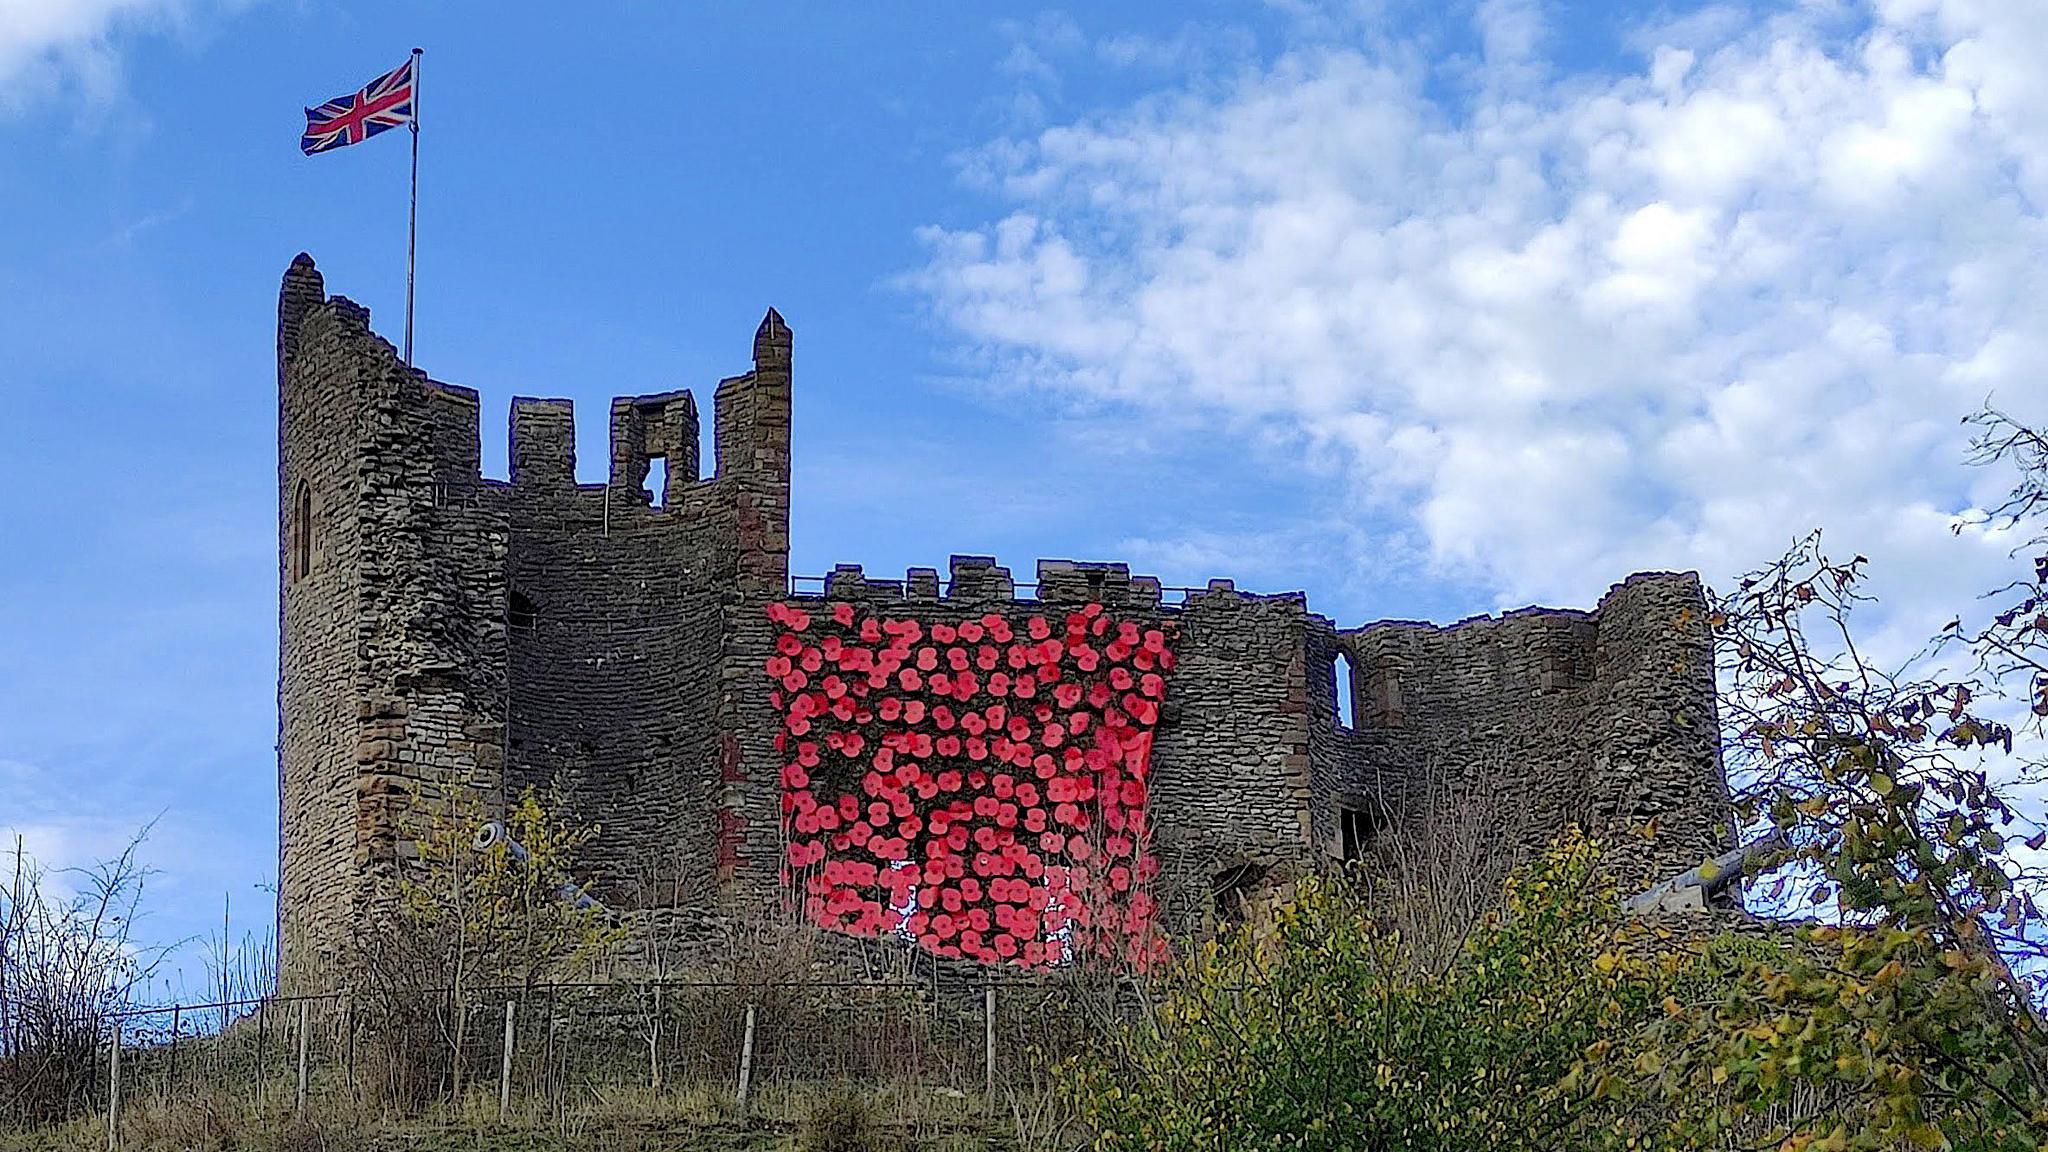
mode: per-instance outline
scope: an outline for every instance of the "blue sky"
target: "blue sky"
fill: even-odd
[[[859,561],[882,575],[979,551],[1027,571],[1038,556],[1125,560],[1176,585],[1227,575],[1257,590],[1307,589],[1314,607],[1348,625],[1383,617],[1451,618],[1537,601],[1583,605],[1634,568],[1694,568],[1721,582],[1813,525],[1878,562],[1885,640],[1898,649],[1998,576],[2006,542],[1947,528],[1996,492],[1998,478],[1961,469],[1959,416],[1986,396],[2039,417],[2048,352],[2048,130],[2038,123],[2048,16],[1988,0],[1639,7],[1491,0],[1463,6],[1298,0],[1044,7],[380,3],[291,0],[0,0],[0,540],[0,822],[57,865],[104,854],[153,817],[153,940],[203,933],[231,892],[241,925],[265,923],[275,850],[274,300],[278,275],[301,248],[396,341],[402,316],[406,145],[401,133],[309,160],[296,152],[301,107],[353,89],[424,46],[418,362],[484,394],[486,471],[503,475],[505,403],[516,393],[577,400],[585,479],[599,480],[609,396],[697,387],[745,369],[752,326],[772,303],[797,332],[795,570]]]

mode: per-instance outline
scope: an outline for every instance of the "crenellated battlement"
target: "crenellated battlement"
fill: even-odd
[[[944,576],[936,568],[910,567],[902,579],[869,577],[861,564],[839,564],[827,576],[793,576],[788,596],[803,601],[851,600],[901,603],[908,605],[953,604],[964,606],[1013,604],[1022,607],[1067,606],[1097,603],[1124,611],[1173,613],[1211,600],[1276,600],[1305,605],[1305,597],[1299,592],[1262,595],[1238,591],[1233,580],[1218,577],[1199,587],[1163,585],[1157,577],[1131,574],[1127,563],[1041,559],[1037,563],[1034,581],[1018,583],[1009,569],[987,556],[953,555]]]
[[[989,556],[953,555],[944,579],[935,568],[911,567],[900,580],[868,578],[860,564],[839,564],[824,578],[808,578],[821,586],[813,593],[819,598],[927,604],[939,603],[975,607],[1006,604],[1031,605],[1100,603],[1107,607],[1148,611],[1162,607],[1160,582],[1154,577],[1132,576],[1126,564],[1044,560],[1038,561],[1036,582],[1018,585],[1010,569]],[[801,589],[791,588],[792,596],[806,595]]]
[[[565,398],[515,397],[510,404],[507,432],[510,485],[540,488],[606,488],[641,493],[655,461],[665,464],[666,480],[659,504],[676,503],[690,487],[728,476],[786,480],[789,439],[788,387],[794,338],[784,319],[771,307],[751,342],[755,369],[717,382],[712,435],[718,450],[709,476],[700,457],[700,417],[696,398],[689,389],[613,398],[609,412],[609,467],[605,483],[581,484],[576,479],[576,425],[573,401]],[[326,295],[322,276],[310,257],[301,253],[287,271],[280,294],[278,346],[280,387],[308,329],[332,335],[322,350],[329,360],[340,343],[365,378],[383,376],[417,385],[409,404],[443,433],[462,439],[457,423],[468,414],[467,439],[480,440],[481,404],[475,389],[432,379],[421,369],[404,367],[394,346],[374,333],[369,309],[341,295]]]

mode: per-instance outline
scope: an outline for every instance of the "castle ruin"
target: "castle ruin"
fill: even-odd
[[[285,273],[278,308],[280,619],[279,718],[280,956],[289,983],[311,987],[345,968],[360,927],[404,865],[416,816],[461,789],[500,809],[526,785],[557,786],[576,819],[603,828],[584,860],[592,891],[615,908],[688,905],[707,918],[795,916],[864,936],[896,933],[937,954],[990,962],[1053,963],[1046,921],[1094,901],[1092,922],[1170,934],[1207,931],[1247,889],[1359,856],[1386,828],[1482,801],[1515,817],[1501,851],[1527,851],[1573,823],[1608,838],[1625,879],[1643,881],[1688,868],[1734,843],[1717,742],[1712,654],[1702,590],[1694,574],[1640,573],[1616,585],[1593,611],[1529,609],[1442,626],[1397,620],[1340,628],[1296,594],[1247,595],[1225,580],[1173,591],[1120,565],[1041,561],[1029,584],[984,556],[883,581],[850,566],[795,584],[788,569],[793,335],[772,309],[754,337],[752,371],[718,382],[711,400],[715,460],[699,460],[700,410],[687,390],[612,401],[608,484],[578,483],[570,403],[521,397],[511,403],[509,480],[481,476],[479,396],[408,367],[302,253]],[[651,859],[679,863],[661,884],[646,882]]]

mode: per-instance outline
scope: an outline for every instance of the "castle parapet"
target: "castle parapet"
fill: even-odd
[[[965,604],[1014,601],[1016,593],[1014,581],[1008,568],[997,565],[992,556],[953,555],[950,559],[949,599]]]
[[[516,488],[572,488],[575,484],[576,449],[573,402],[569,400],[516,397],[512,402],[509,452],[511,481]]]
[[[1156,577],[1131,575],[1127,564],[1110,562],[1081,562],[1057,559],[1039,561],[1036,583],[1023,586],[1031,595],[1022,595],[1011,569],[984,555],[958,554],[951,556],[945,578],[933,567],[910,567],[902,580],[869,578],[859,564],[838,564],[823,580],[822,595],[825,599],[940,604],[975,607],[1009,604],[1066,606],[1099,603],[1107,607],[1150,612],[1164,609],[1162,584]],[[1195,592],[1194,597],[1212,594]]]
[[[614,398],[610,415],[610,479],[613,490],[635,497],[646,489],[654,459],[664,460],[665,472],[659,504],[673,504],[682,491],[699,480],[699,420],[695,400],[688,390],[646,396]]]
[[[1133,577],[1127,564],[1090,562],[1050,559],[1038,563],[1038,599],[1047,604],[1068,604],[1098,602],[1111,606],[1156,609],[1160,602],[1161,583],[1154,577]]]

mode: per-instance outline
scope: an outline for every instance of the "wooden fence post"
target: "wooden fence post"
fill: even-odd
[[[108,1147],[110,1151],[118,1148],[118,1134],[121,1097],[120,1055],[121,1045],[121,1027],[119,1017],[115,1016],[113,1022],[110,1054],[109,1077],[110,1092],[108,1115]]]
[[[267,1044],[267,1014],[268,998],[258,1001],[258,1029],[255,1076],[256,1104],[260,1111],[265,1099],[266,1077],[265,1063]]]
[[[756,1027],[756,1005],[751,1002],[746,1005],[745,1025],[738,1084],[737,1104],[740,1121],[744,1123],[747,1116],[751,1083]]]
[[[353,1094],[355,1086],[354,1074],[355,1056],[355,1033],[356,1025],[352,988],[346,995],[343,1005],[345,1084],[348,1091]]]
[[[985,1097],[990,1100],[994,1099],[996,1080],[996,1027],[997,995],[995,986],[992,982],[985,989],[985,1022],[984,1039],[985,1075]]]
[[[175,1094],[178,1068],[179,1036],[181,1029],[181,1006],[174,1003],[171,1034],[170,1039],[168,1082],[171,1091]]]
[[[550,984],[546,1000],[547,1027],[542,1066],[542,1097],[552,1106],[559,1088],[556,1049],[557,1011],[557,999],[555,987]]]
[[[509,1109],[511,1079],[515,1037],[515,1002],[508,1000],[505,1005],[504,1039],[501,1066],[499,1117],[502,1122]]]
[[[298,1114],[303,1115],[306,1105],[309,1075],[308,1062],[310,1001],[302,999],[299,1003],[295,1109]]]

